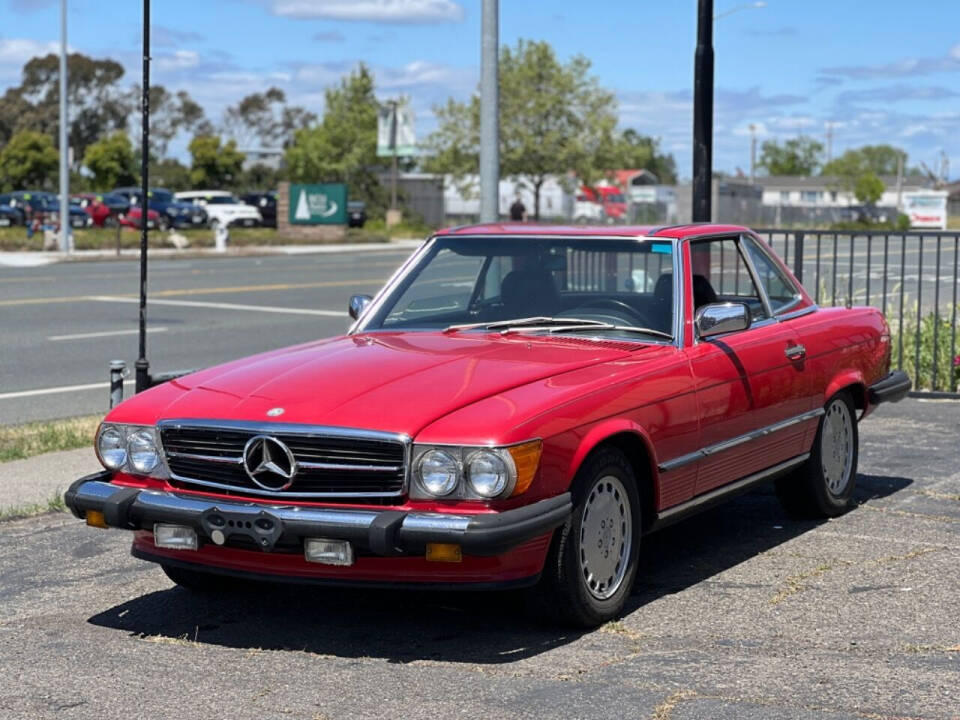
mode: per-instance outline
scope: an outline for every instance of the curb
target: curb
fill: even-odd
[[[200,248],[180,250],[172,248],[152,248],[147,252],[150,258],[171,259],[226,258],[276,255],[291,256],[296,255],[403,251],[417,249],[422,243],[423,239],[400,239],[382,243],[356,243],[309,245],[274,245],[264,246],[256,245],[233,247],[221,252],[213,248]],[[115,249],[105,250],[81,250],[70,253],[40,251],[6,252],[0,251],[0,267],[37,267],[64,262],[107,261],[126,261],[139,259],[139,248],[128,248],[117,254]]]

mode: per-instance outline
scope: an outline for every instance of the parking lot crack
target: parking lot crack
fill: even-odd
[[[673,693],[662,702],[655,707],[650,720],[669,720],[673,711],[681,702],[695,698],[698,694],[692,690],[681,690]]]

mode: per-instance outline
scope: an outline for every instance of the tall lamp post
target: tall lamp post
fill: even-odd
[[[140,276],[139,319],[139,340],[138,357],[135,363],[136,379],[135,388],[138,393],[150,387],[149,363],[146,357],[146,314],[147,280],[148,219],[149,211],[149,100],[150,78],[150,0],[143,0],[143,44],[141,109],[142,113],[141,182]]]
[[[70,253],[69,188],[69,166],[67,90],[67,0],[61,0],[61,43],[59,63],[59,86],[60,90],[59,107],[59,146],[60,154],[59,158],[60,178],[59,186],[60,194],[60,243],[62,252]]]
[[[698,29],[695,59],[694,99],[692,213],[692,222],[709,222],[711,218],[712,134],[714,67],[714,56],[712,43],[713,15],[713,0],[698,0]]]
[[[480,139],[479,167],[480,173],[480,222],[495,222],[499,217],[499,135],[498,20],[498,0],[483,0],[482,10],[481,78]]]

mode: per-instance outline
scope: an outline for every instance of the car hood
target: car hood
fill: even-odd
[[[460,408],[518,386],[600,363],[615,361],[645,347],[641,344],[592,342],[568,338],[543,338],[525,335],[505,337],[484,334],[400,333],[376,333],[342,337],[267,353],[191,374],[131,398],[111,413],[110,421],[148,423],[167,418],[209,418],[266,422],[272,421],[363,428],[416,435],[423,427]]]

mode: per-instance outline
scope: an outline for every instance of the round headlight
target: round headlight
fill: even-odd
[[[482,497],[492,498],[501,494],[506,488],[510,478],[509,469],[504,459],[494,452],[487,450],[481,450],[472,455],[468,462],[467,472],[468,480],[473,491]]]
[[[114,470],[118,470],[125,464],[127,457],[126,439],[117,427],[107,427],[100,434],[98,438],[98,451],[103,464],[109,469]]]
[[[432,495],[437,496],[445,496],[451,493],[455,488],[459,479],[460,471],[458,461],[449,453],[442,450],[429,450],[421,456],[418,467],[420,482],[424,489]]]
[[[146,474],[152,471],[159,462],[159,454],[151,432],[141,430],[131,435],[128,440],[128,451],[131,468],[138,473]]]

